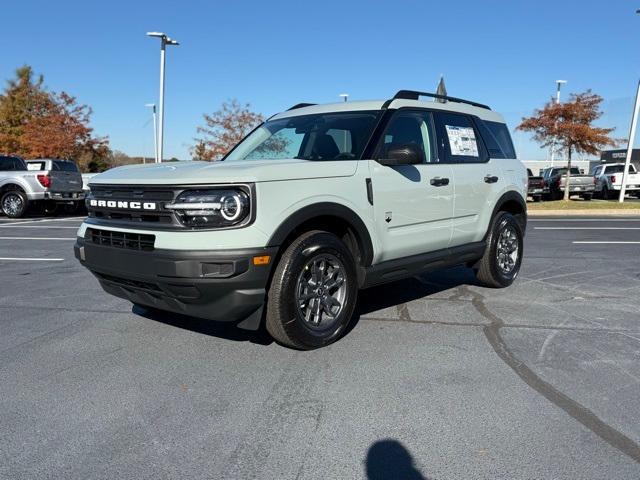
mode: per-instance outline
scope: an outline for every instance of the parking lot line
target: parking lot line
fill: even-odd
[[[0,237],[0,240],[50,240],[54,241],[63,240],[74,240],[77,238],[73,237],[63,237],[65,238],[59,237],[15,237],[9,236],[11,237]]]
[[[534,227],[534,229],[539,230],[640,230],[640,227]]]
[[[640,241],[574,241],[571,243],[576,244],[640,244]]]
[[[4,224],[0,224],[0,228],[21,228],[44,229],[77,229],[80,227],[72,226],[66,226],[44,225],[43,226],[37,225],[18,225]]]
[[[64,259],[62,258],[30,258],[8,257],[0,257],[0,261],[54,261],[58,262],[59,261],[64,261]]]
[[[4,219],[0,225],[20,224],[33,223],[40,223],[58,221],[72,221],[83,220],[87,217],[66,217],[64,218],[51,218],[28,220],[22,220]]]

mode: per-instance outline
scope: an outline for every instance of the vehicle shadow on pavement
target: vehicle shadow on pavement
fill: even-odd
[[[389,480],[393,479],[412,480],[429,480],[415,467],[413,458],[410,453],[401,443],[396,440],[390,439],[386,439],[375,442],[370,448],[367,453],[365,464],[367,480]]]
[[[255,331],[244,330],[239,328],[233,323],[228,324],[226,323],[210,321],[194,317],[142,307],[135,304],[132,308],[132,313],[154,321],[160,322],[178,328],[189,330],[194,332],[217,337],[222,339],[241,342],[249,342],[261,345],[269,345],[274,342],[262,325],[259,330]]]
[[[359,295],[359,302],[352,322],[352,326],[356,325],[361,316],[388,308],[401,305],[405,303],[432,295],[463,285],[480,285],[472,269],[461,266],[425,274],[391,283],[362,290]]]

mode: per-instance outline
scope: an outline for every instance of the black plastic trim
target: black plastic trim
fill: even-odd
[[[266,290],[278,248],[259,248],[228,250],[194,251],[157,249],[153,251],[134,251],[89,243],[79,237],[74,247],[75,257],[98,278],[103,289],[109,293],[137,304],[211,320],[227,322],[244,322],[251,317],[251,322],[243,324],[248,328],[258,327],[260,313],[266,297]],[[253,266],[252,257],[270,255],[272,261],[267,265]]]
[[[358,238],[358,245],[362,256],[363,266],[367,266],[371,264],[373,257],[373,247],[370,235],[366,226],[361,219],[355,212],[341,204],[329,202],[321,202],[304,207],[292,214],[280,224],[267,243],[267,247],[280,246],[293,231],[299,226],[308,221],[318,217],[328,216],[332,216],[340,218],[346,222],[352,227]]]
[[[419,96],[428,97],[458,103],[462,103],[485,109],[490,110],[492,109],[489,106],[476,102],[455,97],[448,96],[431,93],[427,92],[408,90],[399,90],[394,96],[391,100],[400,99],[415,100],[419,100]]]
[[[367,198],[371,206],[374,204],[374,196],[373,191],[372,182],[371,178],[366,178],[365,183],[366,181],[366,186]]]
[[[314,103],[298,103],[286,110],[289,111],[297,109],[306,107],[318,105]]]
[[[514,191],[510,191],[503,194],[497,201],[492,213],[491,217],[492,221],[500,210],[501,211],[504,204],[510,201],[515,201],[519,203],[523,210],[523,213],[520,219],[520,223],[523,231],[523,237],[526,233],[527,219],[527,209],[526,200],[518,193]],[[489,229],[485,235],[485,241],[489,234]],[[491,221],[488,228],[491,229]]]
[[[486,245],[485,240],[468,244],[439,250],[422,254],[386,261],[366,268],[365,279],[361,288],[365,288],[411,277],[424,272],[436,270],[478,260],[483,255]]]

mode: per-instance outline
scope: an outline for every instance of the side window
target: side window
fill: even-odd
[[[408,145],[412,145],[416,147],[422,156],[423,160],[422,163],[434,163],[438,161],[435,155],[431,119],[431,113],[424,111],[399,110],[390,120],[382,137],[378,150],[377,158],[385,158],[389,150],[393,148],[399,148]]]
[[[506,157],[516,159],[516,154],[511,137],[511,136],[507,127],[504,123],[485,121],[486,126],[493,134],[495,138],[499,144]]]
[[[341,154],[345,153],[352,154],[352,144],[351,131],[349,130],[339,129],[333,128],[326,131],[326,134],[332,137],[338,148]]]
[[[488,160],[483,144],[479,140],[476,130],[470,117],[461,114],[451,113],[439,112],[435,114],[438,137],[438,145],[440,160],[449,163],[476,163],[483,162]]]
[[[0,158],[0,171],[5,171],[10,170],[11,165],[10,164],[10,159],[8,158]]]
[[[490,158],[501,159],[507,158],[502,148],[492,132],[486,125],[484,121],[478,118],[474,118],[474,122],[479,131],[482,138],[488,151]]]

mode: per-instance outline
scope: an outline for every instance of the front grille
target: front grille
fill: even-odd
[[[155,235],[133,233],[104,230],[92,228],[87,228],[85,235],[85,240],[98,245],[120,248],[142,251],[154,251]]]
[[[144,188],[136,187],[100,186],[91,186],[91,193],[96,197],[105,199],[136,200],[172,201],[174,198],[174,192],[170,189],[159,189],[146,187]]]
[[[156,187],[152,186],[138,187],[100,185],[91,187],[91,198],[103,200],[121,200],[143,202],[154,202],[160,206],[159,210],[151,211],[136,209],[120,209],[116,210],[109,208],[92,206],[88,208],[88,216],[115,225],[121,224],[126,225],[136,224],[143,228],[147,226],[155,228],[169,228],[181,226],[174,213],[163,209],[164,204],[171,203],[182,189],[169,189],[165,187]]]
[[[156,292],[162,292],[159,286],[153,283],[129,279],[104,274],[95,272],[95,274],[101,280],[116,284],[123,287],[127,287],[131,288],[148,290]]]

